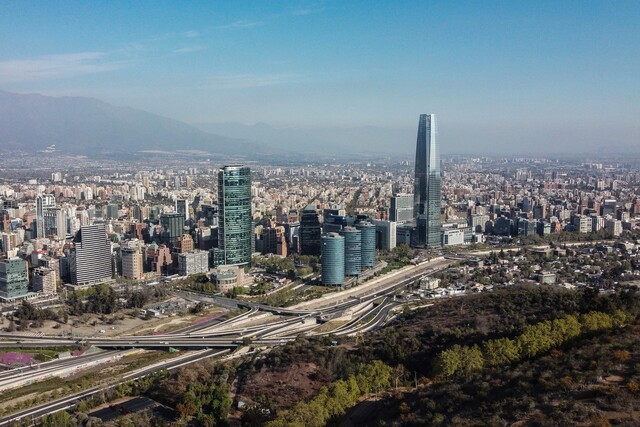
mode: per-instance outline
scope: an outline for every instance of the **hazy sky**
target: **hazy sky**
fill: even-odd
[[[264,122],[274,126],[373,126],[416,129],[418,114],[432,112],[438,114],[441,140],[457,148],[541,144],[553,149],[606,143],[640,147],[640,1],[375,1],[167,1],[0,1],[0,90],[90,96],[118,105],[138,108],[189,122]]]

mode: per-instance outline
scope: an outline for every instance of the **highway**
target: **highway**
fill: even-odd
[[[440,271],[454,261],[439,259],[434,262],[426,263],[396,272],[392,278],[387,278],[371,285],[366,284],[335,294],[323,301],[317,301],[314,306],[308,303],[304,309],[292,308],[286,309],[247,302],[241,302],[251,309],[234,318],[212,325],[200,325],[185,332],[184,330],[165,335],[141,336],[132,336],[85,338],[86,343],[105,349],[128,349],[132,348],[165,349],[172,348],[179,349],[230,348],[242,345],[244,338],[256,339],[261,337],[280,336],[288,340],[295,339],[300,333],[309,329],[309,323],[304,319],[314,319],[324,316],[336,316],[354,307],[394,293],[412,283],[420,277]],[[32,336],[12,334],[0,334],[0,347],[41,347],[67,345],[73,344],[71,338],[44,336]],[[268,322],[261,321],[258,325],[252,326],[243,325],[249,318],[260,316],[261,312],[273,313],[282,316],[288,315],[294,317]],[[357,319],[347,328],[342,328],[340,332],[347,334],[357,331]],[[201,301],[211,301],[209,297],[190,292],[190,298]],[[360,320],[367,317],[370,313],[364,312],[357,315]],[[383,306],[389,303],[384,301]]]
[[[124,356],[129,351],[119,351],[115,352],[102,352],[84,356],[72,357],[66,359],[50,361],[51,362],[33,364],[29,366],[22,367],[0,372],[0,391],[11,389],[56,376],[61,376],[70,374],[79,370],[116,360]]]
[[[229,352],[229,350],[218,351],[210,350],[202,350],[202,351],[183,355],[170,360],[158,363],[151,366],[142,368],[126,375],[122,376],[106,385],[99,385],[78,393],[71,395],[1,418],[0,419],[0,427],[9,425],[10,423],[28,419],[34,420],[48,414],[71,408],[80,401],[119,385],[125,382],[143,377],[160,369],[172,370],[200,360],[212,357],[220,356]]]
[[[262,346],[275,346],[294,340],[301,335],[315,336],[322,335],[351,336],[381,327],[387,320],[390,312],[402,304],[394,300],[394,293],[426,275],[440,271],[456,261],[439,258],[414,266],[409,266],[353,288],[288,308],[275,307],[244,301],[228,300],[221,303],[248,307],[248,311],[233,318],[222,321],[217,319],[162,335],[140,336],[100,337],[83,338],[79,341],[70,337],[34,336],[11,334],[0,334],[0,347],[35,347],[68,346],[81,342],[107,350],[90,356],[53,361],[40,365],[40,369],[13,370],[0,374],[0,389],[12,387],[12,381],[21,385],[68,372],[76,364],[104,363],[112,358],[122,357],[126,350],[138,348],[151,349],[173,349],[193,350],[188,353],[155,365],[150,366],[120,377],[114,386],[128,380],[138,378],[161,369],[171,369],[228,351],[250,343]],[[37,418],[46,414],[69,408],[79,401],[101,391],[102,387],[94,388],[0,419],[0,427],[17,418]],[[326,332],[313,332],[318,326],[317,319],[350,317],[346,324],[334,330]],[[184,296],[195,301],[217,302],[208,296],[190,292]]]

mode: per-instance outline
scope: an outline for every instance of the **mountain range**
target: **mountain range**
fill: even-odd
[[[35,94],[18,94],[0,91],[0,147],[7,149],[40,150],[55,144],[56,151],[71,154],[110,154],[129,153],[139,151],[165,151],[169,152],[195,150],[213,154],[244,154],[265,151],[269,148],[256,143],[209,133],[188,124],[140,110],[124,107],[118,107],[92,98],[80,97],[52,97]]]
[[[248,156],[298,154],[328,157],[365,156],[397,151],[399,140],[407,143],[398,151],[411,153],[414,130],[381,128],[369,126],[355,127],[322,127],[276,128],[263,123],[248,125],[237,123],[198,123],[190,124],[137,109],[115,106],[93,98],[83,97],[54,97],[37,94],[18,94],[0,90],[0,149],[40,151],[55,144],[55,151],[68,154],[97,155],[114,155],[145,151],[165,152],[169,153],[194,151],[212,154]]]
[[[208,132],[249,141],[259,141],[280,152],[297,152],[327,156],[332,155],[338,157],[358,155],[363,158],[372,155],[387,154],[392,153],[410,156],[415,148],[415,130],[411,128],[387,128],[372,126],[355,126],[297,127],[277,128],[264,123],[258,123],[249,125],[238,123],[193,123],[197,127]]]

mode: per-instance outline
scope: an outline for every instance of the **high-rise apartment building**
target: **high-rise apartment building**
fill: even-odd
[[[67,225],[67,213],[65,209],[58,208],[53,209],[55,217],[55,233],[57,237],[63,239],[66,237],[68,229]]]
[[[149,271],[158,275],[168,275],[172,265],[171,253],[168,247],[164,244],[159,246],[153,242],[147,249],[146,256]]]
[[[222,167],[218,173],[218,222],[219,228],[217,253],[214,257],[216,267],[221,262],[226,265],[250,265],[251,261],[253,228],[251,198],[251,173],[248,167],[236,165]]]
[[[57,273],[54,269],[41,266],[34,269],[32,279],[32,290],[35,292],[40,292],[44,294],[51,295],[55,294],[56,292]]]
[[[439,147],[437,141],[437,131],[435,115],[431,114],[420,114],[417,134],[414,191],[414,209],[413,214],[416,224],[415,235],[413,241],[414,246],[419,247],[432,248],[441,246],[441,227],[440,218],[441,196],[441,176]]]
[[[583,233],[587,233],[591,232],[593,227],[592,222],[593,221],[590,216],[584,215],[575,215],[573,219],[573,225],[576,232]]]
[[[143,278],[143,257],[140,248],[134,247],[126,247],[121,249],[122,269],[122,277],[126,279],[139,280]]]
[[[193,237],[189,234],[183,234],[178,240],[174,249],[175,251],[176,249],[178,253],[182,253],[189,252],[193,251],[195,247]]]
[[[45,221],[45,213],[50,209],[55,208],[55,198],[53,194],[40,194],[35,198],[36,204],[36,227],[37,225],[36,234],[37,238],[42,238],[46,236]]]
[[[3,231],[11,231],[11,217],[8,211],[0,209],[0,230]]]

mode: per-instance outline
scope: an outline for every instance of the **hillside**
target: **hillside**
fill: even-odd
[[[159,373],[118,392],[122,395],[145,396],[176,410],[178,421],[174,425],[233,425],[283,427],[292,425],[395,426],[431,425],[481,426],[580,426],[637,425],[640,420],[640,292],[635,287],[603,295],[591,289],[571,291],[549,286],[511,286],[493,292],[435,301],[433,306],[404,313],[386,327],[354,339],[327,337],[314,339],[302,338],[266,352],[256,351],[248,359],[223,362],[211,360],[184,367],[170,373]],[[134,424],[142,427],[156,425],[158,420],[137,417]],[[458,355],[456,369],[447,371],[444,361]]]
[[[258,144],[208,133],[182,122],[131,108],[117,107],[95,99],[80,97],[52,97],[35,94],[17,94],[0,91],[0,148],[27,151],[38,151],[54,144],[57,152],[76,154],[105,153],[128,153],[147,150],[168,151],[194,150],[216,154],[247,154],[268,150]]]

